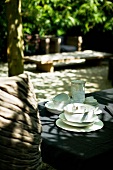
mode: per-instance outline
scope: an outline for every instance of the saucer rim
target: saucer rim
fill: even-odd
[[[67,120],[66,119],[64,113],[61,113],[59,116],[60,119],[65,123],[71,126],[79,127],[83,127],[88,126],[94,123],[98,118],[98,116],[96,116],[95,120],[91,122],[71,122]],[[64,116],[64,118],[61,117]]]
[[[64,123],[61,119],[57,119],[56,122],[56,126],[62,129],[67,131],[78,132],[80,133],[81,131],[83,133],[96,131],[102,129],[104,125],[104,124],[99,118],[98,120],[94,122],[95,123],[89,126],[81,127],[79,127],[71,126]]]

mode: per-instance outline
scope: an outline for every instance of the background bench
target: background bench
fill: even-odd
[[[90,50],[86,50],[84,51],[79,51],[67,53],[61,53],[51,54],[39,55],[29,56],[25,56],[24,59],[25,63],[26,61],[28,62],[35,63],[37,65],[37,69],[43,71],[49,72],[53,72],[54,70],[54,66],[58,65],[59,64],[68,64],[76,62],[74,63],[76,63],[81,60],[82,61],[88,61],[107,58],[113,57],[113,54],[110,53],[100,52]]]

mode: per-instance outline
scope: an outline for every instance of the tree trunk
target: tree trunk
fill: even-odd
[[[23,73],[24,69],[23,54],[23,42],[22,25],[21,8],[21,0],[7,0],[6,6],[7,20],[8,28],[7,33],[8,31],[7,38],[7,50],[8,68],[8,75],[11,76],[18,75],[22,73]]]

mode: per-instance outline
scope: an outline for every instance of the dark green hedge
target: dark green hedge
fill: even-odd
[[[95,49],[107,51],[112,51],[112,46],[111,48],[109,43],[108,45],[109,39],[113,41],[113,5],[112,1],[104,0],[69,0],[62,0],[64,1],[58,0],[22,0],[22,11],[23,29],[24,35],[25,33],[34,35],[35,34],[39,34],[40,36],[49,35],[61,36],[62,35],[82,35],[84,40],[84,49]],[[4,0],[1,0],[0,7],[0,29],[1,27],[0,36],[0,59],[4,60],[6,55],[6,48],[7,26],[7,20],[5,12],[5,4]],[[101,39],[104,44],[102,46]],[[97,47],[93,47],[95,46],[95,43]]]

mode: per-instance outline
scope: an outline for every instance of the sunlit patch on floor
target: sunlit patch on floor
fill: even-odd
[[[71,95],[70,90],[71,80],[77,79],[81,79],[85,81],[86,81],[85,88],[85,92],[87,93],[102,90],[110,88],[112,88],[111,83],[108,79],[108,66],[107,64],[103,64],[94,66],[83,67],[77,68],[76,67],[67,69],[67,68],[59,70],[56,70],[56,71],[52,73],[46,72],[36,72],[36,66],[33,64],[25,64],[24,66],[25,70],[30,76],[35,89],[35,92],[39,102],[47,100],[46,101],[51,99],[57,94],[64,92],[70,95]],[[3,64],[2,62],[0,65],[0,76],[2,77],[6,77],[8,74],[8,67],[7,63]]]

